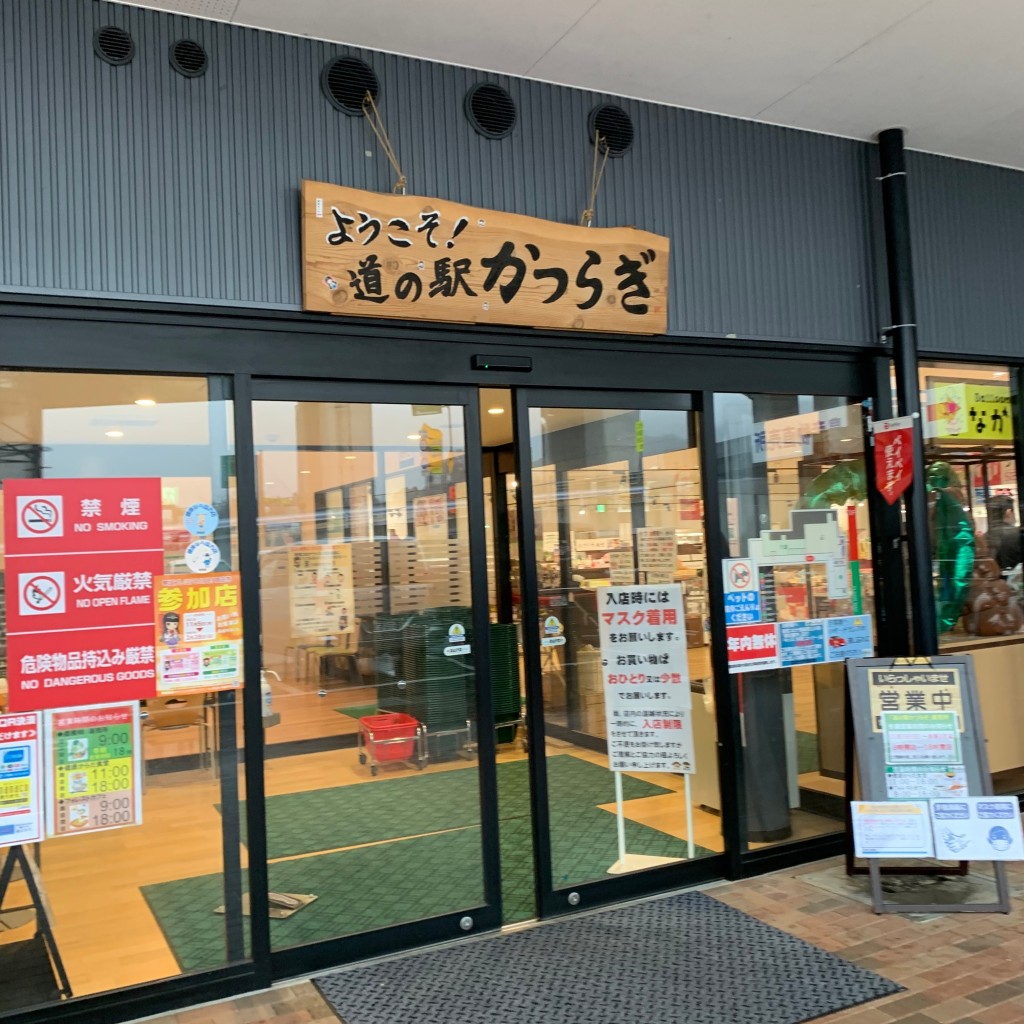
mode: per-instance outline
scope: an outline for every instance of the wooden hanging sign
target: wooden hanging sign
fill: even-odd
[[[377,193],[312,181],[303,181],[303,305],[305,310],[343,315],[511,325],[552,329],[664,334],[667,327],[669,239],[631,228],[584,228],[432,198]]]

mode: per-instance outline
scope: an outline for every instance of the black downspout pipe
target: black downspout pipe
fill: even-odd
[[[899,414],[915,418],[913,439],[914,479],[905,496],[912,620],[913,653],[918,656],[929,656],[937,653],[938,642],[937,623],[932,583],[927,490],[926,486],[917,353],[917,331],[906,168],[903,129],[894,128],[879,132],[878,141],[891,323],[886,332],[892,339]]]

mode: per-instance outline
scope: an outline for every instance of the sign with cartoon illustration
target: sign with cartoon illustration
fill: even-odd
[[[219,513],[210,503],[198,502],[191,505],[186,509],[183,522],[186,529],[191,536],[201,537],[211,535],[216,531],[219,525]]]
[[[564,634],[564,627],[560,619],[554,615],[550,614],[544,617],[543,624],[543,634],[541,640],[542,647],[555,647],[565,645],[566,641]]]
[[[302,182],[303,306],[305,310],[348,316],[381,317],[659,335],[666,332],[670,240],[635,228],[587,228],[469,206],[441,199],[371,192],[322,182]]]
[[[191,576],[160,576],[156,582],[156,624],[157,689],[160,695],[239,688],[242,678],[242,634],[239,573]]]
[[[954,860],[1012,861],[1024,860],[1024,835],[1022,829],[1019,802],[1016,797],[981,796],[934,800],[930,804],[931,818],[935,842],[935,855],[941,859]]]
[[[218,566],[221,559],[219,547],[213,541],[205,539],[197,539],[186,547],[184,559],[187,566],[192,572],[213,572]]]
[[[924,438],[939,440],[986,440],[1013,441],[1013,424],[1010,388],[1005,384],[977,382],[945,382],[929,379],[927,383],[924,428]]]
[[[467,641],[467,633],[466,628],[460,621],[450,624],[447,635],[447,643],[442,653],[449,657],[468,654],[471,652],[471,646]]]

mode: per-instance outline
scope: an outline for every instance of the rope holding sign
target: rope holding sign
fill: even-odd
[[[371,127],[394,170],[398,177],[392,191],[396,194],[406,194],[407,184],[407,178],[400,166],[396,152],[390,140],[381,116],[371,92],[367,91],[362,102],[363,111]]]
[[[606,140],[600,133],[595,131],[593,160],[589,201],[587,208],[582,213],[580,222],[582,226],[588,227],[592,226],[597,197],[609,155],[609,148]],[[603,146],[603,157],[599,165],[598,154]]]

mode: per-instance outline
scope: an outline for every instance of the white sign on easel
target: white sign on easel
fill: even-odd
[[[597,592],[602,668],[606,712],[609,767],[615,773],[619,858],[608,872],[619,873],[670,862],[675,859],[626,854],[621,771],[680,773],[684,775],[686,804],[688,857],[694,857],[690,776],[695,770],[694,743],[682,589],[678,583],[602,587]]]
[[[934,799],[930,802],[931,822],[934,835],[936,855],[943,858],[968,860],[1017,861],[1024,859],[1024,834],[1022,830],[1019,802],[1016,797],[981,796],[950,799]]]

